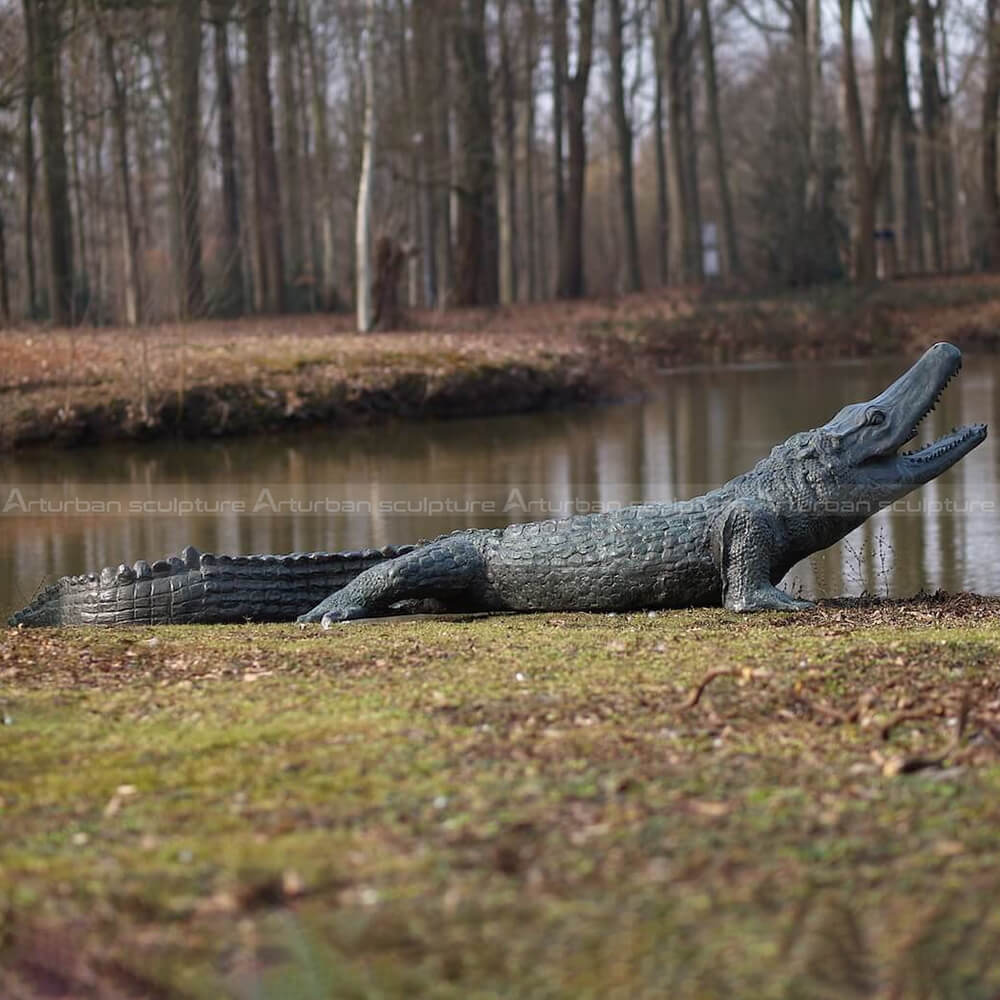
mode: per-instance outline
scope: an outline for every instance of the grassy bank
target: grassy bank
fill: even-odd
[[[323,632],[291,626],[3,632],[0,641],[0,988],[1,995],[216,997],[663,997],[994,997],[1000,985],[995,955],[1000,883],[1000,601],[965,596],[864,606],[829,602],[806,615],[737,617],[720,610],[621,616],[558,614],[453,622],[374,623]]]
[[[330,426],[381,420],[520,412],[614,397],[640,387],[653,371],[679,365],[773,359],[782,360],[859,357],[916,351],[943,338],[973,350],[994,351],[1000,347],[1000,279],[979,277],[897,282],[866,291],[845,285],[770,296],[668,293],[629,297],[609,302],[551,303],[503,309],[413,313],[411,331],[362,337],[351,334],[349,317],[314,316],[208,322],[133,330],[14,330],[0,333],[0,450],[36,444],[75,444],[179,434],[191,437],[248,433],[320,423]]]

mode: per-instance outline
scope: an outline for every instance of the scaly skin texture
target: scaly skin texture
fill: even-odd
[[[823,427],[792,436],[746,474],[699,498],[668,504],[646,504],[608,513],[513,525],[503,529],[459,531],[416,546],[359,553],[236,557],[201,556],[191,548],[172,562],[103,571],[99,577],[64,579],[11,619],[13,624],[102,624],[289,620],[331,624],[418,607],[460,611],[616,611],[721,604],[735,611],[795,610],[811,606],[775,586],[796,562],[836,542],[877,511],[943,472],[986,438],[985,424],[961,428],[913,453],[899,453],[961,365],[961,353],[950,344],[937,344],[876,399],[846,407]]]
[[[190,545],[178,556],[150,564],[140,559],[131,567],[123,565],[91,574],[63,578],[39,594],[32,604],[13,615],[8,624],[29,626],[68,625],[195,624],[255,621],[289,621],[373,565],[409,552],[413,545],[342,553],[296,553],[289,555],[225,556],[199,552]]]

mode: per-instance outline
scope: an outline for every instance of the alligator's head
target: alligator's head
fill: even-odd
[[[961,368],[961,352],[949,343],[938,343],[931,347],[908,371],[872,400],[847,406],[818,431],[831,468],[840,486],[838,499],[854,498],[871,502],[890,503],[943,473],[984,440],[987,432],[986,424],[958,427],[938,440],[911,451],[902,451],[903,446],[917,435],[919,424],[934,407],[946,385]]]

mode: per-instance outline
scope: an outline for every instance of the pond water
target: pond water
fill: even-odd
[[[524,416],[353,429],[321,428],[291,436],[26,453],[0,457],[0,616],[28,602],[38,587],[61,575],[173,554],[188,543],[207,551],[238,553],[353,549],[419,540],[461,527],[488,527],[645,501],[695,496],[742,472],[793,432],[822,424],[844,405],[874,396],[906,366],[900,361],[694,370],[666,375],[647,398],[619,405]],[[948,473],[910,496],[902,509],[880,513],[841,544],[792,570],[785,585],[810,597],[868,592],[901,596],[938,588],[1000,593],[1000,526],[996,436],[992,436]],[[1000,359],[972,357],[922,427],[922,439],[935,438],[957,424],[984,421],[1000,428]]]

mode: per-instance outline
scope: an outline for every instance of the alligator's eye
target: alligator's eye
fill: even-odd
[[[875,409],[868,412],[866,416],[866,424],[873,426],[877,426],[883,424],[885,420],[885,413],[879,410]]]

